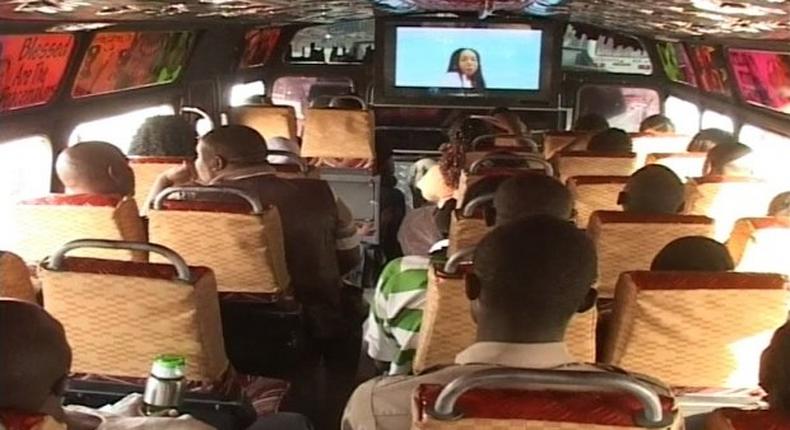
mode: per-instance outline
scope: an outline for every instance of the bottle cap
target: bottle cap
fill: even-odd
[[[157,378],[164,379],[179,379],[184,377],[184,373],[186,361],[183,356],[175,355],[159,355],[154,361],[151,370],[151,375]]]

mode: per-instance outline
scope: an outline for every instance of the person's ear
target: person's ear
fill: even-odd
[[[135,176],[131,169],[128,165],[118,166],[113,166],[112,164],[107,167],[107,173],[108,177],[113,184],[115,192],[119,192],[124,195],[133,195],[135,187]]]
[[[590,288],[580,307],[577,311],[577,313],[583,313],[588,311],[596,306],[598,296],[598,292],[595,288]]]
[[[467,297],[470,301],[474,301],[480,298],[481,286],[479,278],[473,273],[469,273],[464,276],[465,284],[465,292]]]
[[[496,224],[496,220],[497,216],[496,213],[496,209],[492,206],[486,206],[483,211],[484,219],[487,226],[490,227],[494,226]]]
[[[217,156],[214,156],[210,165],[210,166],[214,172],[218,172],[224,170],[228,165],[229,164],[225,158],[219,155],[215,155]]]

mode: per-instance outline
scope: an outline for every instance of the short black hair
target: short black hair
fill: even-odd
[[[697,133],[692,139],[687,148],[687,151],[692,152],[707,152],[717,145],[725,145],[736,144],[737,141],[733,134],[720,129],[711,128],[709,129],[704,129]]]
[[[167,116],[157,116],[146,119],[134,135],[127,154],[137,156],[178,156],[191,157],[195,156],[195,149],[197,142],[197,134],[194,127],[180,116],[171,115]]]
[[[675,133],[675,126],[673,122],[669,118],[664,115],[660,114],[656,114],[648,117],[643,120],[640,125],[639,131],[642,132],[652,131],[664,133]]]
[[[762,353],[760,362],[759,379],[759,384],[768,395],[766,399],[771,409],[785,416],[790,415],[790,367],[788,363],[790,359],[790,323],[786,323],[776,330],[769,345]]]
[[[790,191],[786,191],[779,194],[773,198],[769,205],[767,216],[781,216],[786,217],[790,216]]]
[[[466,115],[454,120],[446,132],[451,143],[456,143],[464,146],[469,147],[476,137],[495,134],[494,126],[484,119],[478,118],[472,118]]]
[[[715,240],[704,236],[687,236],[675,240],[666,245],[655,257],[651,264],[651,270],[664,271],[692,271],[715,272],[730,271],[734,269],[734,263],[727,247]]]
[[[626,184],[622,203],[625,210],[629,212],[656,214],[677,214],[682,210],[685,198],[685,192],[683,183],[673,171],[662,165],[653,164],[641,168],[630,176]]]
[[[218,127],[209,132],[201,138],[201,141],[229,163],[240,165],[251,165],[265,163],[268,155],[268,151],[265,139],[255,130],[249,127],[241,125],[228,125],[226,126]]]
[[[510,178],[499,186],[494,199],[494,206],[496,210],[496,221],[498,225],[533,215],[549,215],[568,221],[572,216],[574,203],[570,191],[558,180],[549,176],[537,174],[524,174]]]
[[[483,238],[475,250],[474,259],[474,272],[480,283],[480,305],[511,319],[519,319],[528,314],[532,323],[548,326],[566,325],[572,316],[582,307],[597,276],[597,258],[594,244],[584,232],[568,222],[547,215],[536,215],[499,226]]]
[[[609,128],[594,135],[590,140],[587,147],[588,151],[607,153],[627,153],[632,151],[632,139],[624,130],[616,128]]]
[[[704,165],[704,175],[723,175],[728,165],[744,157],[752,152],[751,148],[744,144],[735,142],[730,144],[721,145],[717,145],[709,150],[706,157]]]
[[[573,127],[573,131],[584,132],[597,132],[605,130],[609,128],[609,124],[606,118],[601,115],[592,113],[580,116],[576,121]]]

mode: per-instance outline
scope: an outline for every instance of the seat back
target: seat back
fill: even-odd
[[[477,367],[481,370],[462,372],[446,386],[422,384],[414,391],[412,430],[472,429],[567,429],[582,430],[683,429],[683,419],[673,398],[667,389],[626,375],[603,372],[521,369],[487,369]]]
[[[245,197],[256,201],[258,207],[251,207],[246,203],[225,203],[201,201],[165,201],[167,194],[156,200],[155,207],[149,213],[149,233],[151,242],[171,248],[193,264],[214,268],[218,292],[239,292],[261,294],[277,294],[288,290],[290,280],[285,259],[283,234],[280,216],[276,207],[261,208],[255,197]],[[198,193],[223,193],[223,188],[213,188],[199,189]],[[152,261],[159,262],[164,261],[162,256],[152,256]],[[170,192],[176,192],[180,189],[171,189]]]
[[[776,217],[765,217],[761,218],[746,218],[738,220],[735,225],[728,241],[727,246],[733,259],[736,263],[736,270],[746,272],[761,272],[790,274],[790,218]]]
[[[13,221],[20,238],[19,242],[13,245],[10,250],[29,262],[39,261],[66,243],[76,239],[91,238],[145,242],[147,238],[146,230],[134,199],[127,197],[100,195],[72,195],[57,194],[18,203],[13,210]],[[75,256],[102,258],[108,257],[119,258],[118,252],[96,249],[78,250]],[[131,261],[147,261],[147,253],[138,251],[123,251]]]
[[[771,200],[774,196],[783,190],[774,185],[757,179],[733,177],[706,177],[691,179],[686,185],[686,213],[704,215],[716,220],[716,238],[720,241],[725,241],[731,232],[735,222],[741,218],[764,216]]]
[[[293,106],[275,106],[250,105],[232,108],[229,114],[230,123],[235,124],[244,125],[254,129],[267,140],[274,137],[284,137],[293,140],[298,139],[296,114]]]
[[[36,302],[36,293],[31,281],[30,272],[22,259],[13,253],[0,251],[0,297],[7,298],[13,298],[32,302]]]
[[[685,152],[688,145],[693,136],[670,134],[661,134],[657,135],[647,134],[637,134],[632,136],[632,144],[633,150],[637,155],[638,165],[643,165],[649,154],[658,152],[665,153],[676,153]]]
[[[732,408],[721,408],[710,413],[706,419],[704,430],[711,430],[790,430],[790,419],[785,415],[777,411],[769,410],[744,410]]]
[[[569,177],[577,176],[630,176],[638,167],[636,156],[634,153],[615,154],[603,153],[595,153],[587,151],[575,151],[559,153],[555,156],[555,164],[557,168],[560,180],[565,183]]]
[[[612,297],[619,274],[623,272],[635,270],[648,270],[656,254],[673,240],[686,236],[702,236],[711,237],[714,232],[714,223],[712,219],[702,216],[676,215],[651,215],[609,211],[596,211],[591,217],[588,226],[588,233],[595,243],[598,254],[598,291],[604,297]]]
[[[150,192],[159,176],[167,170],[189,160],[187,157],[159,157],[138,156],[129,158],[129,164],[134,173],[135,179],[135,199],[140,205],[139,209],[143,215],[149,209],[143,206],[148,199]]]
[[[154,358],[161,354],[177,354],[186,357],[186,379],[209,382],[217,382],[228,367],[228,360],[225,353],[215,279],[212,271],[204,267],[187,267],[185,262],[171,251],[163,250],[175,264],[158,264],[63,256],[69,248],[65,248],[40,265],[39,274],[42,283],[45,309],[63,324],[73,352],[72,372],[123,377],[146,378]],[[162,252],[160,246],[136,243],[136,247]],[[78,241],[78,245],[95,246],[96,241]],[[128,246],[109,241],[99,243],[109,243],[113,246]]]
[[[578,139],[582,139],[592,137],[589,133],[564,131],[562,132],[550,132],[545,134],[543,140],[543,154],[546,159],[549,159],[562,150],[567,149],[569,145]]]
[[[617,285],[611,331],[603,351],[603,361],[632,371],[657,377],[673,386],[688,387],[756,387],[757,383],[760,353],[769,343],[774,330],[786,322],[788,314],[786,280],[783,276],[774,274],[682,272],[652,272],[638,271],[622,274]]]
[[[703,168],[707,153],[703,152],[680,152],[676,153],[660,152],[656,152],[646,155],[645,164],[660,164],[670,169],[680,178],[685,182],[689,178],[700,177],[703,173]]]
[[[599,210],[615,211],[621,208],[617,202],[619,194],[623,189],[629,178],[626,176],[576,176],[568,179],[567,186],[574,199],[576,214],[576,223],[579,228],[586,228],[592,213]]]
[[[428,285],[418,345],[413,365],[414,372],[419,373],[436,366],[452,364],[456,355],[475,342],[476,334],[476,326],[470,314],[470,303],[465,294],[463,274],[453,275],[444,274],[438,267],[430,267],[428,277]],[[573,318],[566,333],[565,340],[572,355],[580,361],[591,362],[595,361],[595,346],[597,313],[594,309],[578,314]],[[472,267],[468,266],[464,270],[468,270]]]
[[[371,166],[375,156],[374,130],[375,124],[373,112],[364,110],[324,109],[311,108],[306,111],[303,136],[302,157],[317,160],[319,165],[337,166],[332,160],[340,159],[345,161],[338,165],[345,166]]]

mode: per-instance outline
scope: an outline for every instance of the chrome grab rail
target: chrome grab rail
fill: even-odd
[[[268,150],[266,155],[270,155],[281,156],[286,157],[295,162],[294,164],[299,165],[300,172],[304,173],[308,173],[308,166],[307,162],[298,155],[292,152],[283,150]],[[276,163],[271,165],[277,165]]]
[[[492,193],[480,196],[473,199],[466,204],[464,206],[462,214],[465,218],[471,217],[474,213],[477,208],[482,205],[493,201],[495,197],[495,193]]]
[[[527,143],[522,147],[528,148],[531,153],[538,153],[539,149],[538,145],[535,141],[528,137],[521,134],[488,134],[479,136],[472,140],[471,145],[472,150],[476,150],[477,147],[480,143],[489,139],[493,139],[496,140],[497,138],[510,139],[515,139],[521,142]],[[509,146],[504,148],[510,148]],[[519,148],[518,146],[513,148]]]
[[[476,174],[480,167],[482,167],[483,163],[487,161],[511,161],[515,159],[520,159],[525,160],[529,163],[534,163],[539,165],[544,171],[547,176],[554,176],[554,168],[549,162],[540,156],[535,154],[502,153],[492,153],[486,155],[472,163],[469,169],[469,174]]]
[[[156,210],[162,210],[165,199],[175,193],[208,194],[231,194],[242,198],[251,206],[253,214],[262,214],[264,210],[263,206],[258,198],[244,191],[238,189],[225,187],[212,187],[191,186],[187,187],[169,187],[160,192],[155,198],[153,202],[153,208]]]
[[[331,96],[330,100],[329,105],[330,107],[334,101],[339,100],[354,100],[359,102],[361,106],[363,111],[368,111],[368,103],[364,101],[361,97],[353,95],[343,95],[339,96]],[[322,97],[330,97],[328,95]]]
[[[458,269],[461,264],[465,262],[470,262],[475,250],[475,247],[468,247],[459,250],[450,256],[446,262],[443,268],[443,272],[450,275],[454,275],[458,273]]]
[[[197,115],[208,122],[212,129],[214,129],[215,125],[209,114],[205,111],[197,107],[189,106],[182,106],[180,110],[180,114],[188,113]]]

